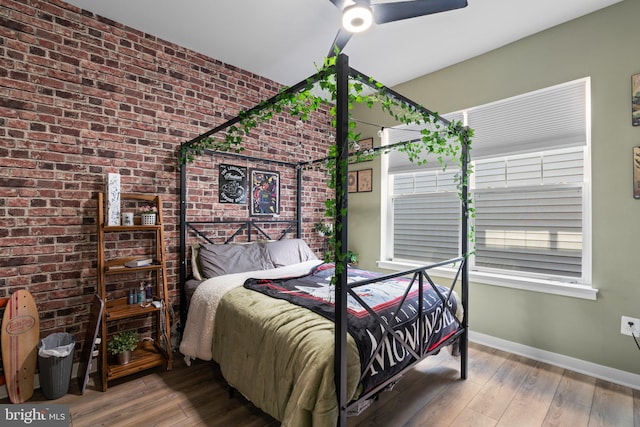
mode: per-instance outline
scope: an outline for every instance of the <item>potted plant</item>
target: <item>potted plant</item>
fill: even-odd
[[[141,218],[141,225],[156,225],[156,215],[158,211],[156,206],[152,205],[145,205],[140,208]]]
[[[348,250],[347,253],[347,262],[350,264],[357,264],[358,262],[358,253],[356,253],[350,250]]]
[[[129,363],[131,359],[131,352],[136,349],[138,342],[137,334],[133,331],[125,331],[114,336],[108,344],[107,351],[113,355],[117,355],[118,363],[122,365]]]
[[[314,224],[314,229],[320,237],[324,238],[323,246],[323,250],[325,253],[325,259],[327,256],[327,245],[331,248],[333,247],[333,243],[329,241],[333,235],[333,223],[326,224],[320,221]],[[348,264],[357,264],[358,260],[358,253],[348,250],[346,256]]]
[[[319,234],[318,235],[321,237],[325,237],[327,238],[332,236],[333,232],[333,225],[331,224],[326,224],[320,221],[314,224],[315,231]]]

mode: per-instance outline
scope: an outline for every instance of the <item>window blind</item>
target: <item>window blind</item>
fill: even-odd
[[[471,147],[471,159],[476,160],[499,156],[520,154],[557,149],[583,146],[587,145],[587,103],[589,87],[589,78],[584,78],[457,112],[442,115],[444,119],[460,121],[469,126],[474,132]],[[393,152],[389,154],[389,173],[407,172],[421,168],[436,169],[441,167],[434,155],[427,156],[428,164],[420,167],[408,160],[404,153]],[[387,145],[420,137],[419,130],[425,126],[408,126],[402,125],[386,130]],[[467,117],[466,124],[464,120],[465,112]]]
[[[581,79],[466,110],[468,117],[468,126],[474,130],[471,156],[473,160],[497,156],[518,154],[587,145],[587,104],[588,79]]]

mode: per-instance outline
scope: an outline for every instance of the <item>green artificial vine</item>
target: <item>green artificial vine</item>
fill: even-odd
[[[262,102],[251,109],[243,111],[232,121],[182,145],[179,154],[180,163],[192,162],[195,156],[201,155],[205,150],[243,152],[242,142],[258,125],[270,121],[275,115],[288,111],[291,116],[303,121],[307,120],[311,114],[326,105],[330,106],[332,125],[336,127],[337,115],[335,101],[337,97],[337,86],[334,78],[336,67],[336,56],[325,59],[323,65],[314,76],[296,87],[283,89],[275,96]],[[462,145],[469,146],[474,131],[463,126],[461,122],[454,121],[445,126],[439,119],[438,114],[422,108],[418,108],[388,93],[383,85],[371,78],[364,82],[352,77],[349,82],[348,107],[349,119],[354,105],[363,104],[370,108],[377,104],[388,114],[398,122],[407,125],[433,125],[431,129],[424,128],[420,132],[420,138],[416,141],[394,144],[390,149],[382,149],[366,154],[368,161],[373,156],[394,149],[405,153],[409,160],[419,165],[426,163],[423,153],[436,153],[441,165],[446,168],[445,159],[457,159],[461,171],[464,160],[461,150]],[[337,144],[330,145],[325,167],[329,174],[327,184],[330,189],[336,190]],[[348,147],[352,148],[361,137],[360,133],[355,133],[356,123],[349,120],[347,137]],[[325,200],[325,217],[335,218],[336,214],[335,198]],[[472,170],[468,169],[466,176],[456,176],[460,199],[464,202],[462,195],[462,186],[467,183]],[[348,253],[336,246],[334,240],[331,245],[340,256],[344,260]],[[323,93],[329,94],[329,99],[315,94],[313,89],[316,83]],[[466,196],[469,215],[474,216],[470,196]],[[346,176],[348,165],[346,161],[341,166],[342,176]],[[365,93],[365,85],[376,90],[372,94]],[[355,153],[357,161],[363,153]],[[330,239],[341,231],[337,229]],[[223,138],[217,136],[225,130]]]

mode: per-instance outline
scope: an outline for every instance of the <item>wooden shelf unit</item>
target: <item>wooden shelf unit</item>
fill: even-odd
[[[100,371],[103,392],[107,390],[109,381],[162,365],[169,371],[172,367],[172,356],[170,348],[170,321],[168,313],[168,295],[166,271],[166,259],[164,245],[164,231],[161,196],[155,195],[124,193],[120,195],[121,201],[137,201],[156,206],[158,212],[156,225],[141,225],[137,222],[130,226],[105,226],[105,193],[98,193],[97,240],[98,245],[97,276],[98,294],[105,304],[101,320],[100,334],[101,338],[100,351]],[[107,351],[108,341],[108,322],[152,316],[155,322],[155,335],[152,341],[142,341],[133,353],[131,361],[125,365],[119,365],[110,359]],[[111,276],[131,274],[146,273],[152,276],[154,300],[162,301],[164,308],[158,308],[150,303],[142,304],[129,304],[126,297],[112,297],[107,289],[108,280]],[[153,234],[148,240],[155,239],[154,252],[143,256],[132,256],[105,260],[107,241],[104,236],[111,233],[130,233],[146,232]],[[124,263],[141,258],[149,258],[153,260],[153,264],[137,267],[126,267]]]

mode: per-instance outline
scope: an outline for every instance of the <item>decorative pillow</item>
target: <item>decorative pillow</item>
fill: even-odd
[[[275,267],[281,267],[306,261],[319,259],[317,257],[302,239],[284,239],[278,241],[266,243],[265,246],[270,260]]]
[[[222,275],[249,271],[270,269],[274,267],[269,258],[263,245],[258,244],[240,245],[230,245],[228,244],[216,245],[207,244],[200,247],[199,256],[202,275],[206,278],[216,277]]]

